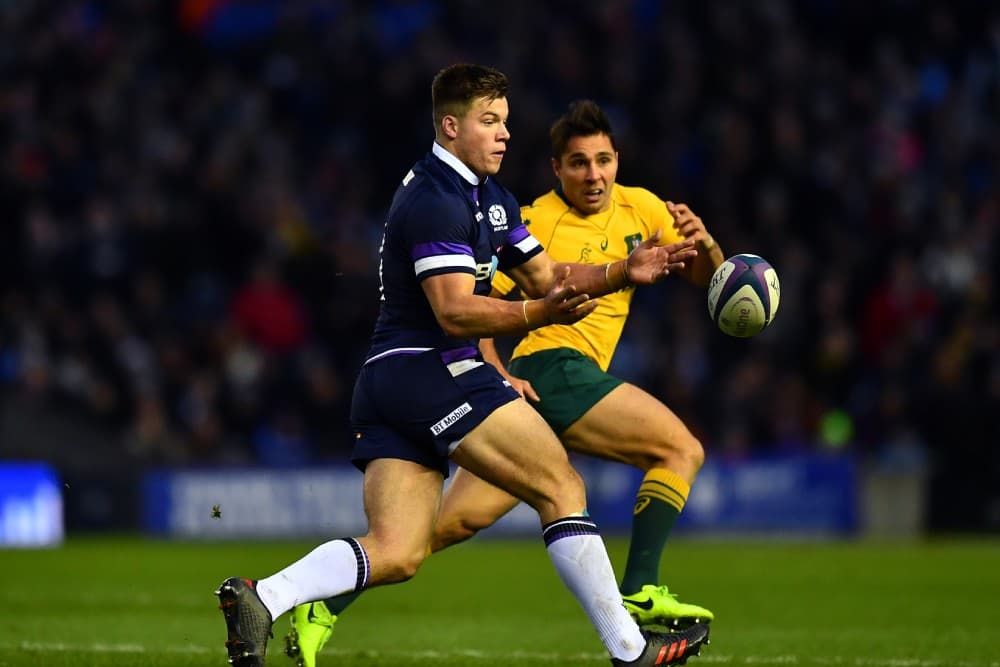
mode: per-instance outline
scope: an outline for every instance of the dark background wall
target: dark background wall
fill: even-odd
[[[608,109],[618,127],[622,183],[643,186],[698,211],[728,254],[751,251],[770,259],[783,280],[783,303],[776,323],[752,342],[729,340],[711,328],[701,292],[679,282],[642,290],[613,369],[673,406],[719,460],[819,450],[845,451],[886,470],[929,472],[931,528],[942,530],[1000,530],[1000,366],[997,279],[1000,208],[1000,11],[990,2],[795,1],[671,3],[653,1],[509,3],[484,11],[479,3],[423,0],[370,2],[187,1],[176,3],[134,0],[119,2],[16,2],[0,8],[0,458],[53,460],[70,482],[69,526],[132,525],[127,500],[141,471],[155,465],[289,465],[341,461],[347,452],[346,413],[353,379],[376,314],[377,247],[387,203],[400,178],[432,142],[428,87],[435,72],[454,61],[474,61],[499,67],[511,76],[512,140],[500,179],[526,203],[552,186],[546,128],[571,100],[589,96]]]

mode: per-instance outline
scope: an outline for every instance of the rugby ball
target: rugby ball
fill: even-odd
[[[776,271],[768,262],[759,256],[751,254],[737,254],[724,261],[715,271],[709,284],[707,303],[711,319],[722,332],[732,337],[745,338],[754,336],[759,333],[773,321],[780,302],[780,284]]]

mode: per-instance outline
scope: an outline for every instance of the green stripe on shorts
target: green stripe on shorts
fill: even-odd
[[[600,400],[624,381],[602,371],[595,362],[577,351],[569,348],[556,348],[538,352],[511,360],[507,368],[512,375],[529,381],[542,400],[537,403],[529,401],[556,433],[560,434],[581,417]]]

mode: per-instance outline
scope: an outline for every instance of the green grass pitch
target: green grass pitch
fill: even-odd
[[[767,665],[871,667],[1000,667],[1000,541],[973,540],[888,544],[861,542],[795,543],[678,540],[671,544],[663,563],[664,581],[684,598],[715,610],[711,645],[688,665]],[[212,591],[226,575],[264,577],[314,547],[313,543],[175,543],[137,538],[75,539],[55,550],[0,550],[0,666],[226,666],[223,622]],[[320,667],[456,666],[491,667],[609,664],[595,634],[548,562],[541,541],[506,542],[481,538],[430,558],[413,582],[368,592],[340,619],[332,641],[320,656]],[[288,617],[279,619],[269,651],[268,666],[292,666],[281,650]],[[625,542],[614,538],[608,544],[616,566],[624,562]]]

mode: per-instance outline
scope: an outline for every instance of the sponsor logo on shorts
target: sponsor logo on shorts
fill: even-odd
[[[431,432],[436,436],[439,435],[456,422],[473,410],[467,402],[459,406],[441,420],[430,427]]]

